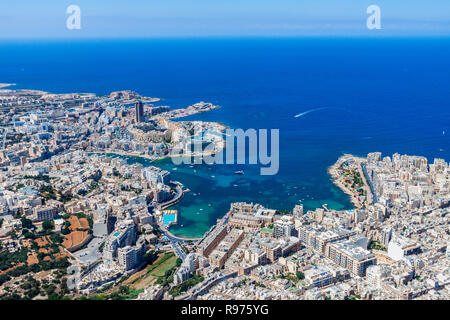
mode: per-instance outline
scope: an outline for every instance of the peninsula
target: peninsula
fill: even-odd
[[[170,234],[169,227],[178,223],[178,211],[173,208],[189,190],[172,172],[150,164],[132,163],[109,154],[135,155],[155,160],[169,156],[174,149],[196,143],[209,143],[217,150],[223,149],[223,125],[211,122],[173,120],[200,112],[210,111],[218,107],[202,102],[175,111],[166,106],[155,105],[159,98],[145,97],[133,91],[117,91],[105,96],[87,93],[51,94],[40,90],[0,90],[0,116],[2,144],[0,156],[0,299],[94,299],[98,300],[259,299],[323,300],[328,299],[448,299],[450,280],[448,271],[450,195],[450,164],[439,157],[430,162],[425,157],[395,154],[383,157],[380,152],[369,153],[366,158],[344,155],[327,170],[335,183],[350,196],[355,207],[350,210],[334,210],[325,206],[308,210],[301,204],[278,210],[249,201],[231,203],[223,216],[199,239],[186,239]],[[199,127],[202,135],[194,134]]]

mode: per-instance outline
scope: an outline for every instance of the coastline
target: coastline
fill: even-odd
[[[112,155],[120,157],[133,157],[148,160],[153,164],[154,162],[161,161],[168,158],[172,158],[170,156],[162,157],[164,158],[153,159],[148,156],[143,155],[139,155],[129,154],[125,153],[121,154],[117,152],[107,152],[101,151],[103,152],[89,152],[90,155],[99,154],[108,155],[106,156]],[[184,241],[197,241],[201,239],[201,237],[191,237],[173,234],[170,230],[171,226],[167,227],[159,226],[166,234],[173,238]]]
[[[170,232],[170,226],[169,228],[161,227],[160,225],[160,229],[165,233],[172,238],[183,241],[198,241],[203,238],[201,237],[196,237],[198,238],[190,237],[186,237],[178,235],[176,235]]]
[[[140,155],[125,152],[111,151],[110,152],[106,151],[96,151],[92,150],[87,152],[90,154],[94,154],[113,155],[120,156],[133,157],[137,157],[145,159],[151,161],[149,162],[153,162],[165,159],[167,157],[161,158],[159,158],[155,159],[149,156],[138,154]]]
[[[188,121],[190,120],[183,120],[183,118],[185,118],[203,113],[208,112],[219,109],[222,107],[218,105],[211,104],[211,106],[206,109],[196,110],[191,110],[186,114],[185,114],[179,111],[182,110],[186,111],[189,107],[193,107],[191,106],[186,107],[188,108],[174,109],[169,111],[164,114],[168,114],[168,119],[171,120]],[[220,124],[222,123],[214,122]]]
[[[355,190],[352,190],[346,186],[342,179],[341,180],[342,176],[338,172],[339,167],[344,159],[353,159],[358,165],[360,167],[361,162],[365,162],[366,158],[359,157],[349,154],[344,154],[339,157],[337,161],[332,165],[327,168],[327,172],[331,179],[334,184],[343,192],[349,196],[351,202],[356,209],[360,209],[365,207],[365,204],[361,203],[355,195]],[[365,192],[369,192],[367,194],[371,192],[369,188],[365,188]],[[362,177],[365,185],[367,184],[363,175]]]
[[[121,153],[117,151],[97,151],[91,150],[87,153],[94,154],[112,155],[130,157],[135,157],[142,158],[148,160],[152,163],[165,160],[167,159],[185,157],[197,157],[212,156],[224,150],[226,148],[221,148],[219,151],[203,152],[199,155],[195,154],[180,154],[168,155],[158,158],[154,158],[144,154],[144,155],[140,154],[136,154],[124,152]]]
[[[91,154],[97,154],[110,155],[114,155],[120,157],[135,157],[150,160],[151,163],[162,160],[167,158],[169,157],[165,157],[160,159],[151,159],[151,158],[147,156],[128,154],[121,154],[117,152],[88,152]],[[170,225],[169,228],[160,226],[161,229],[171,237],[179,240],[188,241],[196,241],[200,239],[200,238],[185,237],[177,235],[174,234],[170,232]]]
[[[17,84],[13,83],[0,83],[0,89],[2,89],[10,86],[14,86]]]
[[[330,176],[333,183],[335,185],[344,193],[348,196],[353,207],[354,208],[364,208],[359,201],[354,197],[354,193],[346,187],[344,183],[339,180],[339,176],[337,170],[342,161],[345,157],[346,159],[351,158],[359,161],[357,162],[365,161],[366,159],[349,154],[345,154],[340,156],[336,162],[327,168],[327,172]],[[103,151],[99,152],[89,152],[95,154],[99,154],[110,155],[120,157],[131,157],[143,159],[148,160],[150,164],[158,166],[158,162],[172,157],[170,155],[159,158],[156,159],[145,155],[138,155],[125,152],[110,152]],[[192,237],[180,235],[176,235],[171,232],[169,228],[164,228],[167,233],[172,237],[185,240],[192,240],[194,241],[200,239],[197,237]]]

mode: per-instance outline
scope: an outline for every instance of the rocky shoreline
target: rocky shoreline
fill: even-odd
[[[17,84],[11,83],[0,83],[0,89],[7,87],[16,85]]]

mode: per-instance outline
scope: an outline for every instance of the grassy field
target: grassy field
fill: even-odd
[[[168,252],[163,254],[152,264],[147,266],[147,267],[133,275],[122,284],[129,285],[133,288],[138,289],[146,288],[155,282],[159,277],[163,277],[168,269],[169,270],[175,266],[177,258],[173,252]]]
[[[163,263],[162,263],[156,268],[151,271],[150,275],[155,277],[159,277],[164,276],[166,271],[171,269],[176,265],[176,261],[177,257],[175,256],[173,256],[169,258]]]

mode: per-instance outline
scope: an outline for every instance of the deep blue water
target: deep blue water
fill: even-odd
[[[237,176],[232,173],[241,166],[181,168],[174,172],[174,176],[193,190],[178,207],[181,211],[178,226],[173,229],[176,234],[199,235],[224,214],[230,202],[246,200],[258,202],[271,207],[289,209],[302,198],[306,208],[314,208],[325,202],[338,209],[351,207],[348,198],[334,187],[326,173],[326,168],[344,153],[363,155],[377,150],[389,155],[395,152],[427,156],[431,161],[435,156],[450,160],[450,38],[391,38],[385,39],[353,38],[329,38],[261,39],[196,39],[21,42],[0,42],[0,82],[18,83],[17,88],[40,89],[53,92],[91,92],[103,94],[122,89],[132,89],[144,95],[164,98],[163,103],[176,107],[182,107],[200,101],[207,101],[221,105],[221,109],[188,118],[222,122],[234,128],[280,128],[280,173],[273,177],[258,176],[259,167],[244,166],[245,175]],[[296,114],[317,108],[317,110],[295,119]],[[162,162],[162,166],[171,168],[171,162]]]

